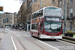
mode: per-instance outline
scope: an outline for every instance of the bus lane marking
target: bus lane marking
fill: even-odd
[[[11,38],[13,45],[15,49],[16,50],[17,50],[17,48],[11,35]]]
[[[55,49],[55,50],[59,50],[59,49],[46,43],[39,40],[37,41],[40,42],[46,45]]]
[[[75,44],[70,43],[65,41],[57,40],[62,42],[65,43],[72,45],[75,45]]]

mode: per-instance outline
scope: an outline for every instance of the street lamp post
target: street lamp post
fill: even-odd
[[[63,34],[65,34],[66,27],[66,23],[67,11],[67,7],[66,0],[64,0],[64,27]]]
[[[72,11],[70,7],[70,30],[72,30],[72,23],[71,16],[72,18],[71,14],[71,10]]]
[[[70,18],[70,30],[72,30],[72,20],[71,19],[73,11],[71,7],[72,2],[71,1],[73,0],[69,0],[70,6],[69,12]]]

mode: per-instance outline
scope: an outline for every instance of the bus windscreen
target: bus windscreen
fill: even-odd
[[[49,8],[45,8],[44,12],[44,16],[62,16],[61,9],[52,7],[47,7]]]
[[[47,23],[49,22],[44,22],[44,28],[46,32],[55,33],[57,33],[61,31],[62,27],[61,28],[62,24],[63,23],[59,23],[59,22],[57,23],[53,22],[55,23],[51,22]]]

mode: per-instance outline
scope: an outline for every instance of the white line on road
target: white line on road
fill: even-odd
[[[70,43],[65,41],[57,40],[60,41],[71,45],[75,45],[75,44]]]
[[[46,43],[39,40],[38,41],[46,45],[55,49],[55,50],[59,50],[59,49]]]
[[[11,35],[11,38],[13,45],[15,49],[16,50],[17,50],[17,48]]]

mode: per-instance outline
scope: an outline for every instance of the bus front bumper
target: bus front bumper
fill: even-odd
[[[41,33],[40,38],[43,39],[62,39],[62,35],[57,36],[53,36],[43,35]]]

